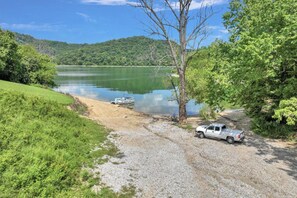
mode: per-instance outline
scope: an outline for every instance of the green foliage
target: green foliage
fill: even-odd
[[[0,90],[0,177],[0,188],[1,196],[8,197],[66,197],[80,196],[92,195],[91,191],[80,182],[88,177],[82,171],[82,167],[93,163],[95,159],[106,154],[116,154],[111,152],[105,147],[101,149],[101,145],[107,138],[107,133],[104,128],[91,121],[81,118],[75,113],[67,109],[63,106],[55,102],[50,102],[41,98],[35,97],[29,97],[22,94]],[[95,155],[92,151],[95,147],[99,148]]]
[[[11,82],[5,81],[0,80],[0,90],[4,90],[14,92],[22,93],[26,96],[34,96],[39,97],[45,100],[53,101],[57,102],[61,104],[68,105],[73,103],[74,101],[72,97],[53,91],[49,89],[46,89],[34,86],[25,85]]]
[[[0,104],[1,124],[1,160],[0,164],[1,176],[1,192],[5,195],[14,195],[18,194],[22,196],[30,195],[33,196],[49,196],[68,189],[76,184],[75,178],[78,176],[79,170],[83,162],[86,162],[89,157],[88,151],[96,144],[88,143],[94,138],[104,140],[103,133],[96,137],[96,133],[102,131],[100,128],[79,118],[73,113],[54,103],[49,103],[37,98],[27,98],[23,95],[9,93],[1,91]]]
[[[209,93],[208,90],[208,84],[209,86],[208,80],[211,75],[211,71],[213,67],[212,61],[210,56],[210,52],[209,48],[203,48],[205,49],[200,49],[196,54],[189,62],[189,66],[186,73],[188,95],[193,98],[195,98],[197,102],[205,102],[206,98],[207,98]]]
[[[262,133],[269,133],[274,137],[281,137],[287,135],[288,128],[292,134],[296,128],[296,124],[292,116],[297,110],[293,108],[293,101],[287,102],[291,98],[296,96],[297,78],[297,22],[297,5],[295,0],[278,0],[274,1],[268,0],[258,1],[254,0],[248,1],[233,0],[230,4],[230,11],[224,15],[225,24],[231,34],[231,41],[228,54],[229,58],[227,59],[229,63],[226,68],[230,84],[229,88],[230,92],[230,98],[232,98],[246,109],[247,113],[254,119],[256,130]],[[292,127],[284,126],[287,124],[294,124]],[[288,112],[289,107],[292,112]],[[279,122],[275,122],[277,118]]]
[[[200,109],[199,114],[200,117],[205,120],[211,120],[216,119],[217,115],[213,109],[213,107],[212,109],[209,105],[205,104],[204,104],[202,108]]]
[[[33,46],[40,52],[55,58],[56,62],[60,65],[110,65],[133,66],[153,66],[151,65],[160,66],[158,65],[168,66],[172,65],[171,59],[169,55],[169,49],[165,41],[159,40],[155,40],[144,37],[132,37],[123,39],[113,40],[101,43],[91,44],[70,44],[63,42],[39,40],[27,35],[15,33],[18,42],[22,44],[28,44]]]
[[[255,133],[259,134],[265,137],[276,138],[294,140],[292,141],[296,140],[296,127],[283,124],[279,124],[273,120],[267,121],[270,119],[267,117],[257,117],[255,120],[255,117],[252,121],[252,128],[253,128]]]
[[[209,47],[200,49],[196,53],[189,61],[189,66],[186,77],[187,81],[188,89],[188,95],[193,98],[195,98],[197,102],[203,103],[207,103],[209,108],[213,111],[217,109],[223,110],[229,95],[228,91],[229,89],[229,81],[226,74],[226,65],[229,63],[225,60],[226,52],[228,49],[228,45],[220,41],[215,41],[217,42],[212,43]]]
[[[15,40],[14,34],[8,31],[2,31],[0,28],[0,79],[5,80],[27,84],[39,84],[47,86],[54,86],[54,76],[56,72],[55,67],[51,62],[51,60],[48,56],[40,54],[33,48],[28,46],[19,46]]]
[[[54,81],[54,77],[56,73],[56,69],[54,64],[52,63],[50,58],[48,56],[38,53],[33,47],[26,45],[22,45],[24,46],[20,46],[19,51],[21,58],[21,63],[22,67],[25,67],[26,74],[23,74],[25,79],[23,81],[27,84],[39,84],[49,86],[53,86],[55,85]]]
[[[279,123],[285,119],[287,124],[290,125],[296,125],[297,119],[297,98],[295,97],[290,98],[292,99],[286,100],[281,100],[279,106],[279,107],[276,111],[275,109],[275,114],[273,117],[277,119]]]
[[[0,28],[0,79],[8,80],[10,81],[21,82],[22,80],[22,75],[25,71],[25,70],[22,66],[21,68],[20,59],[21,58],[18,52],[18,45],[14,39],[14,37],[13,33],[6,31],[2,31]]]
[[[190,95],[201,102],[206,102],[213,110],[218,106],[221,110],[227,102],[244,107],[249,116],[253,117],[253,122],[254,130],[263,135],[278,138],[291,137],[296,131],[296,116],[297,112],[296,107],[297,67],[297,22],[297,4],[292,0],[278,0],[274,1],[268,0],[258,1],[232,0],[230,3],[230,11],[224,15],[225,25],[231,34],[230,43],[225,43],[217,41],[207,48],[199,50],[196,56],[191,60],[187,78],[189,85]]]

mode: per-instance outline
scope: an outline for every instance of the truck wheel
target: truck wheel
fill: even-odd
[[[227,137],[227,139],[226,139],[229,144],[233,144],[234,142],[234,138],[232,137]]]
[[[204,138],[205,136],[203,132],[199,132],[198,135],[199,138]]]

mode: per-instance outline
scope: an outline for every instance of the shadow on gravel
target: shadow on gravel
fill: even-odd
[[[256,154],[261,156],[264,157],[265,162],[271,164],[275,163],[282,162],[287,165],[290,169],[286,169],[280,168],[280,169],[286,172],[296,180],[297,180],[297,148],[292,148],[286,147],[282,148],[276,147],[268,143],[261,137],[254,135],[256,136],[249,136],[246,140],[244,144],[250,147],[254,147],[258,150]]]
[[[279,168],[284,171],[289,175],[292,176],[294,180],[297,180],[297,146],[290,147],[276,147],[270,144],[263,138],[257,135],[255,135],[251,132],[249,127],[250,123],[246,116],[244,116],[243,111],[232,111],[221,117],[218,120],[230,126],[233,126],[239,129],[244,130],[246,135],[246,139],[243,145],[250,147],[255,147],[257,150],[257,155],[264,157],[265,162],[271,164],[275,163],[282,162],[290,168],[288,169]],[[234,144],[234,146],[239,146],[242,144]]]
[[[220,116],[215,122],[223,123],[227,125],[228,127],[243,130],[245,131],[246,137],[244,143],[236,143],[232,146],[244,146],[253,147],[257,149],[257,155],[262,156],[267,163],[271,164],[275,163],[282,162],[287,165],[288,169],[280,168],[279,169],[283,170],[295,180],[297,180],[297,146],[295,145],[292,147],[276,147],[269,143],[263,138],[257,135],[254,135],[250,130],[250,122],[248,118],[244,114],[242,110],[234,110],[236,111],[231,111]],[[207,124],[212,123],[203,121],[198,124]],[[273,141],[272,139],[268,141]],[[228,144],[227,142],[224,143]]]

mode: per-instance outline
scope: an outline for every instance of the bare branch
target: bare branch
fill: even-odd
[[[179,89],[177,90],[173,83],[179,104],[179,114],[180,122],[186,118],[186,111],[185,106],[187,101],[186,92],[186,80],[185,78],[187,65],[196,53],[192,53],[188,55],[188,47],[192,46],[193,49],[197,49],[208,36],[206,24],[210,17],[212,17],[214,13],[212,9],[205,4],[201,3],[199,9],[192,10],[191,5],[194,0],[174,0],[173,2],[169,0],[164,0],[163,8],[154,7],[154,2],[159,2],[161,1],[147,0],[138,0],[139,2],[138,7],[142,8],[144,12],[148,17],[152,24],[148,27],[152,35],[157,35],[163,38],[167,41],[173,62],[179,76]],[[173,39],[177,37],[178,42],[176,44]],[[195,24],[188,24],[194,20]],[[195,12],[198,16],[193,16]],[[171,76],[171,83],[173,80]],[[173,31],[172,35],[169,34]]]
[[[179,18],[178,15],[175,10],[172,6],[172,5],[168,0],[164,0],[166,4],[169,8],[173,14],[176,20],[179,22]]]

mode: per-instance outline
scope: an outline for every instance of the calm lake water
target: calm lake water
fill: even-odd
[[[68,66],[59,66],[57,75],[55,81],[60,86],[54,89],[63,93],[67,93],[105,101],[111,101],[118,97],[130,96],[135,98],[135,103],[133,108],[137,111],[151,114],[170,115],[178,115],[178,105],[174,98],[172,86],[168,79],[168,74],[169,76],[171,68],[129,67],[90,67]],[[187,103],[187,111],[188,115],[196,115],[201,107],[201,105],[197,105],[193,99]]]

